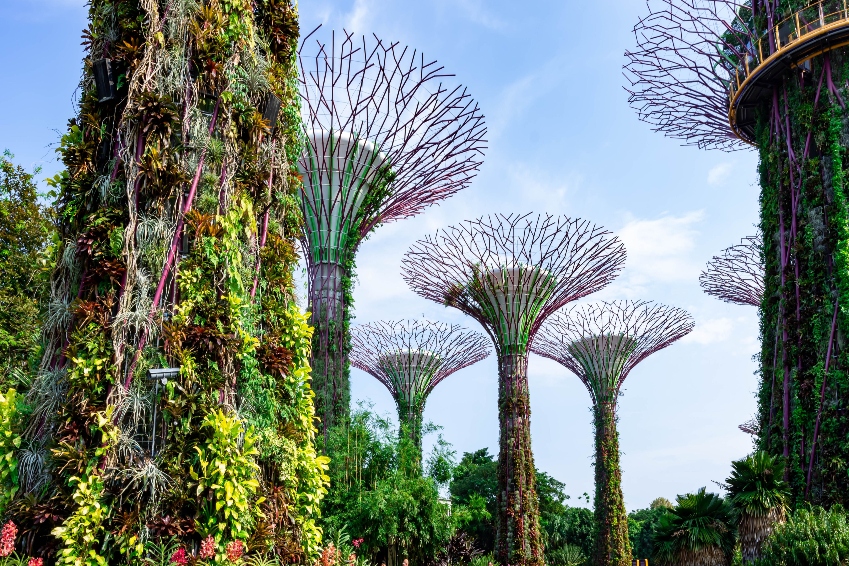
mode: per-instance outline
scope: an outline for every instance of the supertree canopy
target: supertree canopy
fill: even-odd
[[[760,307],[764,291],[764,268],[762,258],[762,238],[757,236],[743,238],[740,244],[725,249],[721,255],[712,258],[700,276],[700,284],[705,293],[729,303]],[[758,418],[753,418],[737,427],[747,434],[758,436]],[[773,356],[777,355],[777,340]],[[774,411],[770,410],[770,423]],[[775,376],[773,372],[772,383],[773,388]]]
[[[210,563],[269,553],[286,562],[309,562],[317,555],[322,535],[315,521],[326,484],[326,458],[316,455],[308,355],[312,331],[296,304],[292,278],[299,213],[293,204],[301,186],[295,163],[301,152],[300,100],[297,90],[298,15],[290,0],[90,0],[78,111],[57,149],[66,169],[50,181],[57,189],[61,240],[43,332],[43,358],[23,403],[11,392],[0,400],[0,514],[11,520],[3,530],[3,557],[12,550],[59,565],[146,564],[151,562]]]
[[[638,49],[626,54],[632,104],[642,118],[664,134],[703,147],[733,149],[754,146],[760,155],[760,230],[763,235],[764,297],[759,307],[761,343],[757,447],[784,457],[794,502],[849,504],[849,445],[844,440],[849,433],[849,413],[844,405],[849,397],[849,352],[836,337],[849,333],[849,230],[845,184],[849,127],[846,105],[849,74],[849,13],[842,0],[807,2],[782,0],[741,2],[730,0],[654,0],[649,3],[650,13],[635,26]],[[774,411],[782,418],[769,418]]]
[[[333,34],[327,42],[307,38],[301,47],[300,58],[306,149],[297,164],[305,183],[300,205],[304,216],[302,240],[308,266],[309,305],[315,330],[312,355],[317,411],[325,431],[348,412],[350,400],[348,357],[350,347],[349,324],[352,305],[351,281],[355,270],[355,254],[362,240],[379,224],[413,215],[468,186],[482,163],[486,131],[483,115],[464,87],[444,84],[451,76],[415,50],[375,38],[356,37],[346,32],[340,36]]]
[[[714,256],[707,265],[700,277],[700,284],[704,292],[723,301],[736,304],[760,307],[764,292],[764,268],[762,258],[762,239],[758,237],[747,237],[742,239],[741,244],[726,248],[720,256]]]
[[[401,261],[405,280],[416,293],[435,302],[458,309],[480,322],[494,343],[499,367],[499,421],[500,425],[496,530],[496,555],[501,564],[543,564],[543,558],[530,431],[530,410],[527,374],[528,348],[541,323],[560,306],[604,288],[617,276],[625,260],[625,248],[618,239],[605,230],[584,220],[562,217],[511,214],[487,216],[442,230],[415,243]]]
[[[559,362],[579,377],[589,391],[593,407],[595,431],[595,524],[597,529],[593,564],[623,566],[631,565],[631,549],[628,536],[628,519],[622,494],[619,443],[616,411],[622,385],[632,369],[643,359],[688,334],[695,325],[689,313],[680,309],[647,302],[623,301],[575,306],[564,312],[554,314],[542,326],[532,346],[533,352]]]
[[[413,442],[421,449],[423,412],[428,397],[435,387],[450,375],[487,357],[491,353],[486,337],[456,325],[421,320],[417,321],[381,321],[354,327],[352,331],[351,365],[373,376],[386,386],[396,402],[401,429],[407,432]]]

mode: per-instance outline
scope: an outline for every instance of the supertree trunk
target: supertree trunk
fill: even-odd
[[[424,406],[423,402],[408,402],[401,400],[397,403],[400,430],[418,450],[418,460],[421,461],[422,457],[423,418]]]
[[[595,444],[595,503],[594,520],[598,530],[596,538],[593,564],[597,566],[626,566],[631,564],[632,555],[628,532],[628,519],[624,503],[621,480],[619,441],[616,423],[615,404],[603,403],[594,408]]]
[[[313,376],[312,382],[315,393],[316,414],[321,420],[321,429],[324,433],[325,440],[330,428],[346,420],[349,413],[350,403],[350,386],[348,356],[350,349],[349,323],[350,319],[350,274],[344,265],[333,263],[319,263],[312,267],[312,287],[310,291],[310,304],[314,306],[316,312],[312,313],[310,322],[314,329],[312,346]]]
[[[634,27],[638,50],[627,53],[632,105],[642,118],[666,134],[706,148],[737,149],[748,143],[759,150],[760,198],[760,226],[763,237],[764,293],[760,309],[761,349],[757,448],[783,458],[792,496],[791,507],[803,502],[827,505],[849,502],[849,478],[844,470],[848,455],[849,414],[844,403],[849,391],[849,357],[842,339],[849,331],[849,234],[844,176],[849,133],[846,108],[849,13],[842,2],[748,2],[736,0],[672,0],[653,3],[650,14]]]
[[[529,393],[527,375],[527,355],[509,354],[500,358],[499,403],[500,437],[498,488],[496,508],[499,509],[496,528],[496,546],[497,558],[502,565],[522,565],[543,564],[543,549],[540,537],[538,502],[535,486],[535,471],[531,446],[530,413]]]
[[[843,100],[847,93],[835,85],[845,84],[846,49],[838,49],[813,59],[808,69],[787,78],[773,89],[772,99],[762,104],[757,140],[760,156],[761,198],[761,228],[764,234],[765,297],[760,310],[762,343],[759,403],[759,447],[786,459],[786,476],[795,502],[808,501],[823,504],[846,503],[847,477],[838,468],[847,456],[844,439],[849,429],[849,420],[842,402],[849,390],[845,369],[849,363],[837,337],[849,331],[849,324],[844,305],[849,305],[849,273],[847,267],[849,240],[846,224],[846,202],[844,183],[847,123]],[[802,119],[802,111],[811,117]]]

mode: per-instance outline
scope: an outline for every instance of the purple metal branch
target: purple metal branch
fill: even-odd
[[[823,379],[821,389],[820,401],[815,424],[807,473],[805,493],[805,498],[807,498],[810,488],[812,476],[815,452],[824,404],[826,389],[827,379],[832,350],[834,336],[837,324],[837,318],[839,307],[839,299],[836,299],[833,317],[824,368]]]
[[[191,209],[205,161],[206,153],[206,147],[201,153],[192,183],[182,211],[178,219],[175,231],[162,273],[152,300],[148,317],[153,317],[157,310],[171,267],[175,260],[185,223],[185,217]],[[124,381],[124,387],[128,389],[132,381],[133,374],[139,358],[146,344],[148,336],[147,331],[143,330],[135,353]],[[218,97],[214,108],[209,129],[209,135],[213,133],[217,119],[220,102]]]
[[[594,404],[607,402],[615,406],[621,386],[633,368],[644,359],[689,334],[695,326],[692,316],[682,309],[645,301],[615,301],[578,305],[554,314],[543,324],[531,348],[533,352],[558,362],[580,378],[589,392]]]
[[[351,365],[368,373],[384,384],[395,399],[417,395],[428,396],[435,386],[454,373],[489,356],[490,348],[486,337],[478,333],[469,331],[458,325],[440,323],[423,320],[419,321],[381,321],[353,327],[351,337]]]
[[[416,293],[437,303],[455,307],[476,319],[485,327],[495,343],[500,344],[505,332],[523,332],[532,338],[544,319],[563,305],[604,288],[617,276],[624,263],[626,252],[621,242],[609,232],[584,220],[549,215],[511,214],[486,216],[441,230],[414,243],[402,260],[404,279]],[[503,284],[517,287],[518,291],[528,294],[526,301],[516,307],[518,312],[500,313],[489,302],[487,290]],[[530,310],[533,299],[540,300],[535,316],[526,319],[522,313]]]
[[[764,275],[765,269],[762,257],[762,238],[757,236],[743,238],[740,244],[725,249],[721,255],[712,258],[701,275],[699,281],[704,292],[726,302],[759,307],[764,293]]]

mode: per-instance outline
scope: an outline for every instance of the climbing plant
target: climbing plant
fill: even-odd
[[[298,259],[293,242],[301,221],[296,197],[301,182],[294,165],[302,149],[295,52],[299,34],[297,9],[290,0],[91,0],[77,116],[71,119],[57,151],[66,169],[49,181],[56,191],[60,241],[42,333],[43,355],[31,382],[23,418],[0,420],[21,443],[4,462],[17,461],[17,473],[0,471],[0,479],[19,486],[5,513],[21,532],[15,543],[19,553],[65,564],[141,564],[152,558],[151,549],[174,548],[172,562],[184,564],[190,559],[211,562],[272,555],[287,562],[312,560],[322,544],[317,509],[327,486],[326,459],[317,455],[309,360],[312,331],[294,300],[292,273]]]
[[[849,234],[844,180],[849,122],[845,107],[849,60],[844,49],[836,49],[814,58],[785,77],[759,109],[758,134],[761,215],[760,226],[764,235],[765,293],[760,309],[762,348],[760,355],[759,424],[758,447],[784,459],[794,505],[806,501],[824,504],[845,503],[849,479],[845,471],[849,460],[845,439],[849,426],[844,405],[849,385],[849,360],[843,338],[849,330]]]

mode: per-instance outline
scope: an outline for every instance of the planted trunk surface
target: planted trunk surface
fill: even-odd
[[[594,517],[597,530],[593,565],[598,566],[630,566],[632,562],[632,553],[628,533],[628,519],[621,487],[621,475],[618,436],[616,427],[615,404],[602,404],[595,408],[595,426],[596,432],[595,445],[595,512]]]
[[[512,566],[521,565],[543,565],[543,549],[540,537],[538,497],[535,488],[535,471],[531,446],[529,393],[527,378],[527,357],[523,355],[505,355],[499,361],[500,370],[499,393],[500,448],[499,454],[496,530],[496,555],[499,563]]]

